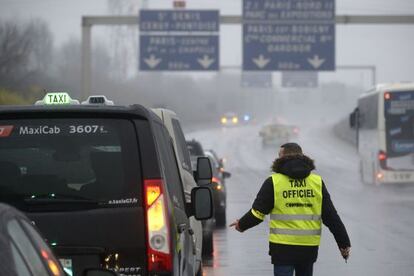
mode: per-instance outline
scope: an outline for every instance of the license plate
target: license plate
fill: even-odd
[[[412,180],[412,176],[411,173],[394,173],[393,176],[395,180],[408,181]]]
[[[65,273],[69,276],[73,276],[73,272],[72,261],[73,260],[69,259],[60,258],[59,260]]]

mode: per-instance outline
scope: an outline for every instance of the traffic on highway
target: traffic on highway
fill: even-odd
[[[222,276],[245,275],[303,276],[358,275],[365,276],[414,275],[414,217],[414,52],[414,4],[407,0],[348,0],[129,0],[53,1],[0,0],[0,276]]]

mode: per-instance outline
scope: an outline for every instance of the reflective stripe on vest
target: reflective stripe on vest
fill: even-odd
[[[310,246],[316,246],[320,245],[321,225],[322,193],[322,181],[321,177],[315,174],[311,174],[303,180],[294,180],[282,174],[273,174],[272,176],[274,191],[275,205],[270,215],[270,228],[269,241],[273,243]]]
[[[317,221],[321,220],[321,215],[296,215],[278,214],[271,214],[270,217],[271,220],[279,220],[283,221],[294,220],[304,220]]]
[[[305,236],[312,235],[320,235],[321,233],[321,229],[315,230],[303,230],[285,229],[275,228],[271,228],[270,231],[270,233],[274,234],[291,235]]]

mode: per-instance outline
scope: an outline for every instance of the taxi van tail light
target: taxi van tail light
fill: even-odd
[[[212,177],[212,181],[211,179],[212,182],[220,183],[220,180],[216,177]]]
[[[387,167],[387,156],[386,152],[382,151],[379,151],[378,154],[378,158],[379,164],[382,169],[386,169]]]
[[[222,190],[223,187],[222,187],[220,179],[216,178],[218,177],[214,177],[212,178],[212,182],[213,186],[212,184],[213,189],[218,190]]]
[[[149,180],[144,180],[144,196],[147,241],[147,263],[149,272],[159,273],[162,272],[172,272],[172,259],[170,239],[169,222],[167,209],[167,205],[162,179],[151,179]]]

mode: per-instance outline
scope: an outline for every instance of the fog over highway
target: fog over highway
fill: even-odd
[[[271,173],[270,167],[277,156],[282,139],[271,146],[265,146],[259,133],[266,124],[275,124],[276,133],[288,125],[297,127],[299,134],[292,141],[298,142],[309,157],[315,160],[316,172],[321,175],[337,210],[347,229],[352,244],[350,260],[345,262],[329,229],[323,226],[319,258],[314,267],[314,275],[323,276],[340,275],[409,276],[414,275],[414,98],[414,0],[125,0],[0,0],[0,110],[11,105],[26,105],[30,108],[48,92],[64,92],[81,102],[93,95],[103,95],[117,105],[142,105],[144,109],[163,108],[176,112],[187,139],[196,139],[207,149],[212,149],[225,159],[225,170],[233,175],[225,181],[227,196],[227,227],[214,228],[214,256],[204,260],[203,276],[273,275],[273,266],[268,251],[268,217],[259,225],[241,234],[228,225],[248,212],[263,182]],[[148,259],[156,263],[147,244],[141,243],[139,247],[147,253],[133,255],[136,267],[148,266]],[[1,139],[11,134],[14,126],[9,122],[0,124],[0,150],[11,147]],[[192,263],[198,267],[201,256],[182,257],[180,269],[187,268],[193,276]],[[161,152],[153,160],[166,162],[165,167],[181,175],[174,160]],[[361,167],[370,180],[381,182],[405,181],[405,184],[386,184],[378,185],[363,183],[360,174]],[[295,8],[303,17],[298,20],[280,20],[279,14],[295,14]],[[265,2],[283,7],[293,3],[300,4],[278,11],[260,6]],[[323,19],[308,21],[308,14],[328,14],[329,20]],[[368,146],[356,148],[356,130]],[[56,160],[76,178],[78,169]],[[189,164],[186,175],[192,187],[196,186]],[[28,174],[24,161],[17,173],[18,177]],[[183,203],[184,223],[192,215]],[[83,183],[74,183],[85,185],[96,181],[95,172]],[[24,154],[15,154],[9,161],[27,158]],[[315,10],[300,7],[303,3],[318,6]],[[181,157],[187,154],[183,140],[180,145]],[[398,171],[394,165],[395,158],[404,165]],[[351,111],[354,116],[353,130],[348,122]],[[198,242],[204,239],[201,235],[201,223],[198,223]],[[143,268],[143,275],[160,271]],[[263,20],[260,16],[270,13],[272,20]],[[175,26],[188,26],[177,30],[168,28]],[[160,173],[157,177],[161,180],[169,178]],[[32,134],[27,127],[21,134]],[[141,233],[149,224],[142,223]],[[374,86],[376,93],[367,93]],[[72,123],[74,117],[68,116],[68,122]],[[80,238],[74,234],[70,231],[68,236]],[[145,31],[142,26],[154,26]],[[179,180],[167,183],[175,186]],[[49,169],[32,162],[43,170]],[[55,145],[47,140],[47,147]],[[186,238],[187,245],[194,241]],[[34,178],[39,179],[35,170]]]

